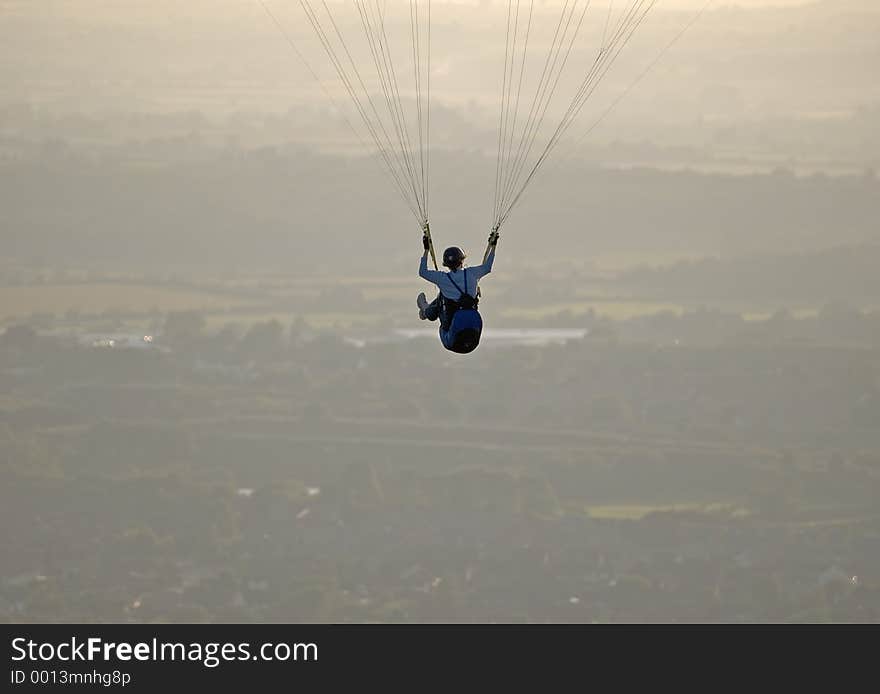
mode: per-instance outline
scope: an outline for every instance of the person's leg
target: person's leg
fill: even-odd
[[[448,331],[452,323],[453,318],[459,307],[459,306],[456,302],[448,301],[443,303],[440,310],[440,316],[441,330]]]
[[[422,320],[436,321],[440,315],[441,309],[441,297],[439,293],[435,300],[428,304],[425,294],[421,293],[417,299],[417,303],[419,307],[419,315]]]

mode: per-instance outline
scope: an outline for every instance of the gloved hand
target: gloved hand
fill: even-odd
[[[489,234],[488,244],[493,247],[496,247],[500,235],[498,230],[494,230]]]
[[[426,232],[424,235],[423,233],[423,247],[426,252],[430,249],[430,238]]]

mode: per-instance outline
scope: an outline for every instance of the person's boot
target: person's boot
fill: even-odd
[[[420,293],[417,298],[417,305],[419,309],[419,316],[421,320],[426,320],[425,309],[429,306],[425,293]]]

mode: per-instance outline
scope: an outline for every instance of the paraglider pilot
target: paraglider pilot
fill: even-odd
[[[473,267],[464,267],[465,255],[461,248],[453,246],[446,249],[443,254],[443,266],[448,268],[448,272],[428,269],[428,258],[431,242],[428,232],[423,235],[424,252],[421,258],[419,272],[420,277],[436,285],[439,289],[439,295],[429,304],[424,293],[420,293],[417,299],[420,319],[432,321],[440,319],[441,333],[449,330],[456,312],[461,309],[476,310],[479,295],[478,284],[480,279],[492,271],[499,234],[497,230],[493,230],[489,237],[489,241],[483,263]]]

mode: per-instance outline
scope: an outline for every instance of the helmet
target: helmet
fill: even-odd
[[[443,254],[443,265],[451,269],[457,269],[462,265],[466,256],[462,249],[458,247],[448,247]]]

